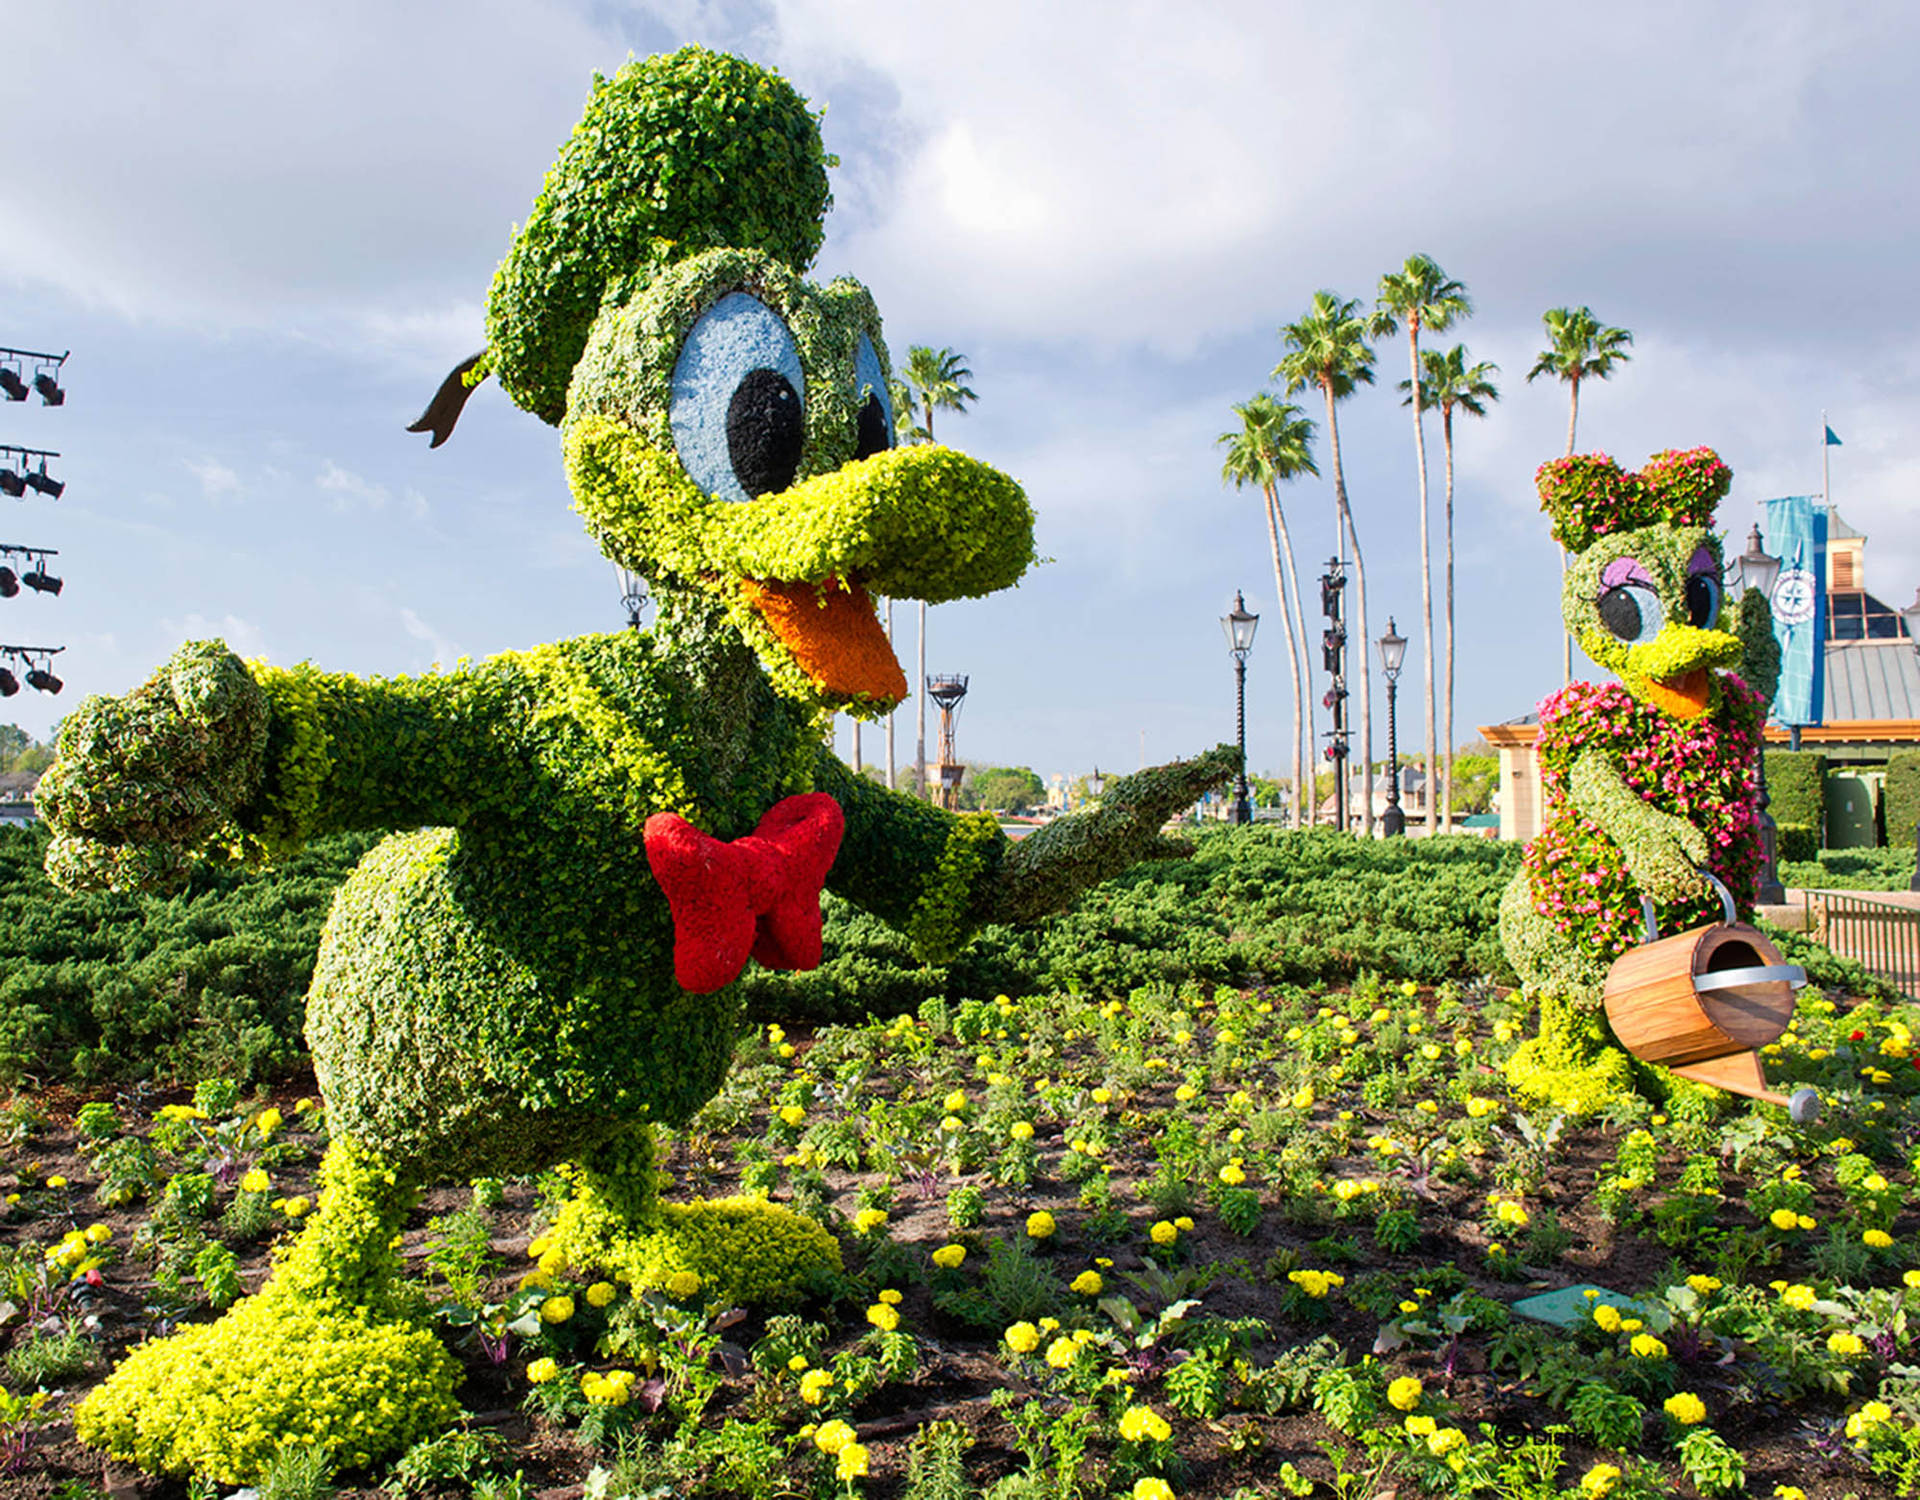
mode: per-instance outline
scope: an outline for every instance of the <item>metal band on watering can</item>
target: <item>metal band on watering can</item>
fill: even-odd
[[[1716,971],[1694,977],[1695,992],[1712,992],[1741,989],[1756,984],[1784,982],[1796,989],[1805,987],[1807,980],[1804,968],[1798,965],[1777,964]],[[1710,871],[1697,870],[1719,896],[1725,925],[1735,925],[1738,919],[1735,904],[1728,888]],[[1659,936],[1654,904],[1644,892],[1641,897],[1647,943],[1656,942]]]

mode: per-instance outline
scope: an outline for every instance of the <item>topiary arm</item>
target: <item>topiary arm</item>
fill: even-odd
[[[823,746],[817,763],[815,786],[840,802],[847,828],[827,886],[904,931],[921,957],[935,963],[953,955],[980,926],[992,922],[1026,923],[1067,908],[1083,891],[1120,873],[1143,858],[1184,851],[1159,832],[1168,817],[1232,776],[1240,763],[1237,749],[1223,745],[1193,760],[1154,768],[1113,782],[1096,809],[1057,820],[1019,842],[1008,841],[990,814],[955,815],[877,786],[852,772]]]
[[[244,664],[218,641],[186,644],[146,683],[124,698],[90,697],[63,726],[58,756],[37,789],[37,805],[55,833],[47,857],[48,874],[65,889],[163,890],[179,884],[196,857],[287,853],[318,834],[350,829],[383,829],[459,823],[477,802],[509,792],[510,762],[498,752],[496,732],[517,674],[501,663],[447,676],[367,681],[302,666],[290,669]]]
[[[1705,833],[1684,819],[1655,809],[1633,791],[1603,752],[1588,749],[1576,759],[1569,777],[1569,790],[1574,807],[1618,845],[1626,856],[1628,871],[1643,892],[1661,906],[1705,896],[1708,888],[1698,869],[1707,863],[1708,847]]]

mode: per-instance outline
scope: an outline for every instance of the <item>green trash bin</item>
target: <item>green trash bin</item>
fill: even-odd
[[[1869,848],[1878,846],[1877,815],[1882,773],[1830,771],[1825,780],[1826,848],[1831,849]]]

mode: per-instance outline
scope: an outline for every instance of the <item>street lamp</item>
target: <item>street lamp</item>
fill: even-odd
[[[1759,766],[1760,778],[1759,825],[1763,864],[1757,898],[1761,904],[1777,904],[1785,901],[1785,891],[1778,872],[1778,831],[1769,810],[1770,804],[1765,769],[1764,717],[1763,713]],[[1766,553],[1760,529],[1756,523],[1751,529],[1746,551],[1736,559],[1735,596],[1743,599],[1749,590],[1770,601],[1783,559]]]
[[[1399,766],[1397,755],[1397,682],[1408,641],[1398,634],[1393,617],[1389,617],[1389,631],[1377,641],[1388,689],[1389,733],[1388,804],[1383,819],[1384,837],[1395,837],[1404,835],[1405,822],[1399,794]]]
[[[1252,646],[1259,616],[1245,610],[1242,593],[1237,589],[1234,610],[1220,620],[1235,663],[1237,696],[1237,730],[1240,764],[1236,779],[1234,800],[1229,810],[1229,822],[1245,824],[1252,820],[1245,769],[1246,746],[1244,700],[1246,660]]]
[[[1905,625],[1910,643],[1916,654],[1920,654],[1920,588],[1917,587],[1914,602],[1898,612]],[[1920,827],[1916,828],[1916,868],[1909,885],[1910,891],[1920,891]]]

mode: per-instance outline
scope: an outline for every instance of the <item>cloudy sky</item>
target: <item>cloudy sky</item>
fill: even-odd
[[[0,344],[71,353],[66,407],[0,404],[0,444],[57,450],[66,496],[7,501],[0,542],[58,548],[65,593],[0,601],[0,642],[64,646],[61,697],[23,692],[0,711],[40,735],[85,692],[125,692],[184,638],[219,635],[245,654],[390,675],[619,625],[615,582],[568,508],[556,433],[485,387],[444,449],[403,432],[452,362],[478,348],[488,279],[582,106],[591,73],[694,40],[777,65],[825,114],[837,198],[816,275],[855,274],[875,290],[897,359],[915,342],[961,350],[981,400],[940,434],[1021,479],[1038,510],[1041,565],[1013,593],[932,611],[928,668],[972,677],[959,732],[962,757],[1063,773],[1189,754],[1232,734],[1233,676],[1218,622],[1237,588],[1263,617],[1247,680],[1251,763],[1277,769],[1289,758],[1286,654],[1259,502],[1221,485],[1216,440],[1283,353],[1277,333],[1322,287],[1372,302],[1383,272],[1424,251],[1470,287],[1478,312],[1445,338],[1502,367],[1500,405],[1458,432],[1458,738],[1525,711],[1559,683],[1557,567],[1530,475],[1565,446],[1565,388],[1526,380],[1546,307],[1583,304],[1634,334],[1632,363],[1582,394],[1579,442],[1636,464],[1661,447],[1715,445],[1737,474],[1721,523],[1740,542],[1765,497],[1819,491],[1822,410],[1845,443],[1832,451],[1834,498],[1868,538],[1868,587],[1898,606],[1920,585],[1920,359],[1908,286],[1920,215],[1911,185],[1920,12],[1905,4],[1391,4],[785,0],[733,4],[454,0],[7,6],[0,34],[16,82],[0,147]],[[1418,511],[1403,339],[1380,348],[1380,383],[1341,407],[1341,439],[1378,636],[1390,612],[1413,642],[1402,687],[1401,744],[1421,743]],[[1283,497],[1304,563],[1333,549],[1331,483],[1303,478]],[[1438,424],[1429,434],[1438,538]]]

